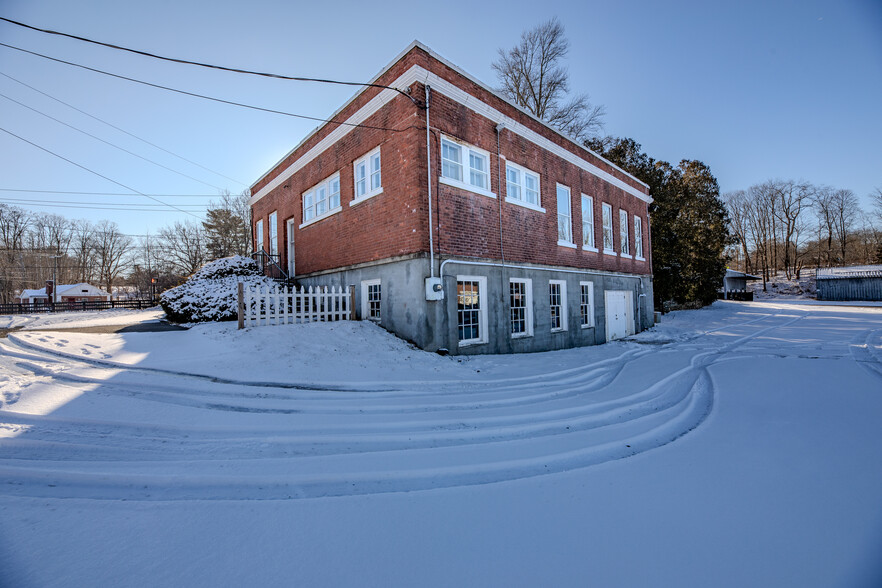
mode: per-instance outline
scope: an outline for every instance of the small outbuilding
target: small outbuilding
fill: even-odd
[[[828,301],[882,301],[882,265],[868,265],[833,268],[825,268],[816,270],[817,299]]]
[[[761,279],[760,277],[738,271],[727,269],[724,277],[723,286],[723,299],[728,299],[743,300],[747,299],[752,300],[752,292],[748,294],[747,287],[747,282]]]

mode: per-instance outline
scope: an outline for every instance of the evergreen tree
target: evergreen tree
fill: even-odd
[[[683,160],[675,167],[664,161],[657,161],[643,152],[639,143],[629,138],[607,138],[586,141],[586,146],[648,184],[654,201],[650,206],[654,296],[656,308],[662,308],[665,301],[673,300],[680,304],[694,302],[708,304],[715,300],[717,291],[721,288],[726,264],[724,249],[731,241],[727,230],[728,216],[719,193],[719,185],[708,167],[700,161]]]
[[[251,241],[248,196],[244,193],[235,197],[227,193],[222,196],[221,202],[210,206],[206,213],[206,219],[202,224],[206,239],[206,247],[209,260],[238,255],[247,256],[250,252],[250,245]]]

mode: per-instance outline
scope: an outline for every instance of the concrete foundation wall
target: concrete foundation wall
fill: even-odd
[[[450,354],[479,354],[545,351],[604,343],[606,339],[606,312],[603,292],[610,290],[631,292],[631,311],[636,332],[641,331],[653,325],[653,297],[651,277],[600,273],[572,272],[562,269],[460,264],[452,261],[445,264],[443,279],[445,298],[440,301],[425,301],[425,278],[429,276],[428,257],[417,256],[409,259],[382,262],[299,279],[301,285],[356,285],[356,308],[360,318],[362,309],[362,281],[380,279],[382,293],[380,326],[428,351],[447,349]],[[458,337],[457,312],[457,276],[472,276],[486,278],[486,291],[483,295],[486,317],[486,342],[461,346]],[[510,327],[509,282],[511,278],[532,279],[532,336],[512,339]],[[549,295],[549,280],[560,280],[566,283],[566,313],[568,329],[552,333]],[[594,327],[580,327],[580,282],[592,282],[594,286]]]

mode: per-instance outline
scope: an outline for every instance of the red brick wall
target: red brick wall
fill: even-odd
[[[293,218],[298,226],[302,223],[302,193],[333,174],[340,171],[342,211],[298,230],[295,225],[296,272],[300,274],[429,250],[425,150],[425,113],[404,96],[397,96],[362,124],[395,129],[400,132],[363,128],[355,129],[253,205],[254,221],[264,219],[264,248],[269,249],[269,213],[278,211],[278,235],[283,267],[287,264],[287,220]],[[433,203],[436,227],[436,253],[500,259],[499,200],[440,184],[440,132],[458,138],[490,152],[491,190],[502,197],[503,241],[506,260],[649,274],[649,263],[557,246],[556,181],[571,187],[573,240],[581,244],[581,192],[594,197],[596,243],[602,243],[601,201],[614,205],[615,249],[619,249],[618,208],[628,210],[633,255],[633,214],[643,217],[644,257],[649,258],[647,203],[505,130],[500,136],[501,155],[540,174],[542,213],[505,202],[497,172],[495,123],[435,91],[431,102]],[[646,187],[548,129],[416,48],[407,54],[376,81],[388,85],[415,63],[429,69],[538,133],[644,192]],[[354,193],[353,162],[379,145],[381,149],[383,193],[350,208]],[[254,194],[337,127],[329,123],[251,188]],[[337,115],[336,120],[346,120],[381,90],[370,87]],[[424,86],[415,83],[412,88],[416,98],[423,99]]]

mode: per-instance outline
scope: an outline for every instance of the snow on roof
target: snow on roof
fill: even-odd
[[[27,289],[23,290],[19,296],[19,298],[23,298],[28,297],[28,298],[41,297],[47,297],[47,295],[44,288],[40,289]]]
[[[735,270],[727,269],[725,276],[727,278],[743,278],[749,280],[757,280],[761,279],[761,277],[741,272]]]
[[[816,272],[817,279],[834,279],[864,277],[882,277],[882,265],[866,265],[862,266],[854,266],[831,268],[819,268]]]

